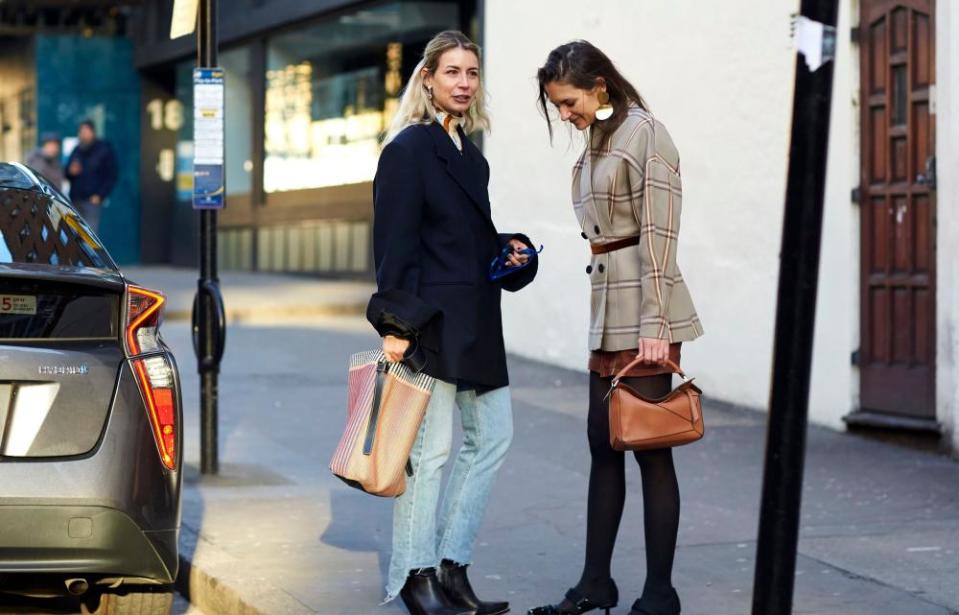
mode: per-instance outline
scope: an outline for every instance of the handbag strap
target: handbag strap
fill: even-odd
[[[367,456],[371,455],[378,422],[382,392],[386,374],[389,368],[389,364],[383,360],[377,362],[376,378],[370,417],[364,441],[363,454]]]
[[[620,370],[614,377],[612,383],[614,387],[618,384],[619,380],[627,374],[629,370],[643,362],[641,358],[638,357],[632,361]],[[685,381],[689,380],[684,371],[674,362],[670,359],[666,359],[666,364]]]

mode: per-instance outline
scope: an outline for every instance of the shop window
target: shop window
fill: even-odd
[[[227,188],[227,195],[248,194],[251,190],[252,164],[252,96],[249,49],[245,47],[222,52],[219,56],[219,64],[224,70],[226,111],[225,116],[225,143],[226,153],[225,160]]]
[[[264,188],[268,193],[318,188],[372,181],[381,141],[394,109],[403,83],[418,60],[427,41],[438,31],[459,25],[459,10],[457,2],[392,2],[347,14],[304,29],[274,37],[268,41],[266,87]],[[337,264],[351,260],[348,256],[340,255]]]

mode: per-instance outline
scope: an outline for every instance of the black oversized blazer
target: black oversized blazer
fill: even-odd
[[[493,283],[488,278],[490,263],[513,236],[533,246],[523,234],[499,234],[492,221],[488,194],[489,166],[479,149],[460,131],[463,148],[462,154],[442,127],[435,122],[407,127],[382,150],[373,186],[374,205],[373,242],[378,291],[370,300],[366,316],[381,335],[392,334],[410,339],[426,359],[424,373],[480,392],[508,385],[500,305],[501,289],[516,291],[528,284],[536,275],[538,259],[534,257],[530,265]]]

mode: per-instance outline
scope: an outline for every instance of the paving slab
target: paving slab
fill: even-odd
[[[227,317],[230,322],[269,322],[281,318],[363,314],[370,296],[376,287],[371,281],[325,280],[321,283],[311,277],[286,274],[228,271],[218,273]],[[197,287],[198,272],[194,269],[162,266],[124,267],[124,276],[136,283],[164,293],[167,297],[166,320],[190,320]]]
[[[348,355],[375,346],[377,339],[360,317],[295,318],[267,325],[244,323],[231,325],[220,384],[220,446],[223,475],[214,478],[198,476],[198,387],[187,324],[175,322],[165,325],[165,337],[177,353],[183,377],[187,427],[183,531],[191,598],[205,613],[308,613],[369,615],[405,612],[399,604],[380,605],[390,546],[391,501],[357,493],[330,475],[326,465],[345,421],[345,378]],[[794,613],[841,615],[915,615],[959,613],[955,580],[959,561],[959,465],[948,458],[814,427],[810,429]],[[585,434],[586,384],[585,375],[511,358],[515,427],[514,444],[495,487],[470,574],[480,595],[510,598],[516,612],[559,598],[580,573],[584,543],[585,499],[589,458]],[[749,613],[765,432],[764,416],[706,399],[707,438],[675,452],[683,508],[674,577],[687,614],[735,615]],[[613,566],[623,599],[617,612],[625,613],[643,585],[644,568],[640,474],[631,460],[627,474],[629,494]]]

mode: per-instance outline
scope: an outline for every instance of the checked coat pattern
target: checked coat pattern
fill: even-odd
[[[625,120],[608,138],[601,128],[591,130],[589,146],[574,166],[572,188],[574,211],[586,237],[593,245],[635,236],[640,238],[639,245],[593,256],[587,271],[591,284],[590,350],[618,351],[637,348],[637,337],[666,339],[672,343],[692,340],[702,335],[703,329],[677,263],[677,253],[682,197],[678,153],[666,128],[647,112],[632,105]]]

